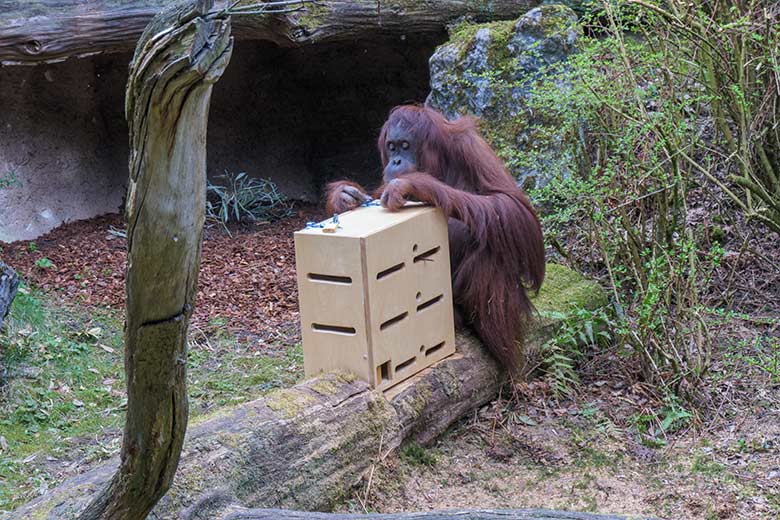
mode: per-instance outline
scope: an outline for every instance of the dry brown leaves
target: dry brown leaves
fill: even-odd
[[[205,230],[198,291],[192,323],[200,328],[225,327],[242,336],[275,338],[283,331],[294,329],[298,319],[293,232],[303,227],[306,221],[317,218],[317,207],[303,207],[293,216],[272,224],[249,225],[231,228],[231,236],[218,226]],[[124,304],[124,281],[126,254],[126,240],[111,233],[111,229],[125,229],[122,215],[114,214],[64,225],[32,242],[17,242],[0,247],[0,258],[14,268],[33,285],[48,291],[59,291],[66,299],[88,306],[105,306],[121,310]],[[35,264],[46,257],[54,265],[46,268]]]

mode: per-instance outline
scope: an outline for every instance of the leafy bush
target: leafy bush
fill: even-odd
[[[701,102],[695,108],[706,112],[714,123],[715,136],[710,141],[709,153],[697,155],[694,148],[678,147],[679,156],[724,191],[748,218],[759,221],[780,235],[780,4],[763,0],[745,0],[734,2],[698,2],[693,4],[679,0],[630,0],[630,4],[641,7],[654,21],[652,31],[642,33],[649,42],[667,55],[662,71],[667,87],[676,87],[680,96],[698,96]],[[710,173],[714,169],[724,169],[728,174],[726,183]]]
[[[292,207],[287,198],[280,192],[275,184],[269,180],[249,177],[244,171],[237,174],[226,172],[217,178],[217,183],[208,182],[206,216],[208,221],[218,223],[226,227],[229,222],[259,221],[274,221],[291,214]]]
[[[571,395],[579,384],[579,378],[576,371],[576,364],[586,356],[586,349],[601,347],[609,343],[612,339],[610,331],[614,326],[605,309],[590,310],[586,309],[575,309],[562,325],[556,336],[544,344],[541,349],[541,367],[550,383],[552,390],[556,397]]]
[[[648,35],[625,33],[611,4],[604,3],[604,12],[599,13],[598,37],[584,38],[581,51],[562,66],[550,67],[546,72],[551,79],[534,85],[529,111],[557,122],[564,156],[576,158],[572,166],[560,172],[557,179],[531,194],[541,207],[548,243],[578,268],[601,277],[611,292],[616,320],[616,342],[638,378],[654,384],[661,394],[693,395],[710,365],[711,344],[700,296],[724,252],[719,243],[705,240],[689,209],[689,191],[698,187],[702,178],[700,165],[689,159],[701,155],[708,145],[702,137],[706,123],[702,115],[711,98],[690,78],[691,66],[685,56]],[[559,356],[573,353],[557,343],[547,355],[552,357],[560,392],[576,381],[571,365]],[[638,27],[653,26],[645,20]]]

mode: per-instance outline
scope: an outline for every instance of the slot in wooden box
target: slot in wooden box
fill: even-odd
[[[359,208],[339,216],[339,227],[331,234],[320,228],[308,228],[295,233],[296,261],[305,372],[307,376],[335,369],[349,370],[376,388],[388,389],[454,352],[454,326],[447,221],[442,212],[435,208],[416,205],[392,213],[378,206]]]

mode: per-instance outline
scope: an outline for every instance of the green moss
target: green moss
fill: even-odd
[[[516,21],[509,21],[495,22],[490,24],[490,41],[488,47],[488,62],[492,69],[500,72],[507,71],[513,64],[511,54],[509,48],[510,39],[514,33],[514,28]]]
[[[335,372],[320,378],[310,386],[311,389],[321,395],[325,396],[334,395],[341,389],[344,384],[348,384],[354,382],[356,378],[354,374],[347,372]]]
[[[478,30],[491,24],[474,24],[467,21],[463,21],[449,28],[449,43],[452,43],[460,45],[465,45],[472,41]]]
[[[434,467],[438,462],[438,457],[435,451],[424,448],[414,441],[411,441],[403,446],[400,452],[400,457],[411,466],[423,466]]]
[[[328,379],[321,379],[311,385],[311,389],[321,395],[326,396],[332,395],[336,393],[341,386],[336,381]]]
[[[457,373],[453,366],[449,365],[444,365],[437,372],[437,378],[445,392],[449,396],[453,397],[458,395],[461,390],[460,380]],[[427,402],[429,395],[428,393],[425,397],[425,401]]]
[[[558,4],[544,5],[540,7],[543,14],[541,21],[541,31],[547,37],[562,34],[569,30],[573,19],[576,20],[576,15],[573,18],[574,12],[569,6]]]
[[[294,417],[315,401],[314,397],[296,388],[291,389],[277,390],[267,395],[265,401],[266,405],[271,409],[277,412],[285,419],[290,419]]]
[[[720,226],[713,226],[710,231],[710,237],[713,243],[724,244],[726,236],[726,232],[724,228]]]
[[[343,381],[347,383],[351,383],[357,380],[358,378],[354,373],[348,372],[337,372],[339,378]]]
[[[304,10],[303,10],[298,18],[298,25],[305,28],[309,31],[312,31],[320,27],[330,14],[331,10],[326,4],[308,4]]]
[[[508,46],[516,21],[510,20],[476,24],[463,22],[451,28],[450,33],[449,43],[459,46],[461,51],[461,57],[470,51],[473,47],[473,43],[477,32],[482,29],[488,29],[490,39],[487,52],[488,62],[492,70],[505,70],[510,63],[508,63],[510,56]]]
[[[93,495],[97,490],[97,486],[91,482],[70,487],[63,493],[55,495],[47,499],[45,498],[29,512],[30,516],[25,516],[31,520],[47,520],[55,517],[53,513],[54,509],[63,504],[69,504],[64,508],[60,507],[55,518],[60,518],[63,513],[70,517],[75,517],[75,512],[71,503],[76,501],[78,497]],[[8,520],[11,520],[9,515]]]
[[[508,163],[514,158],[517,153],[517,137],[527,133],[531,127],[529,120],[525,117],[502,117],[504,118],[480,119],[480,130],[483,136],[493,148],[502,160]]]
[[[217,436],[217,440],[223,445],[231,448],[236,450],[246,445],[246,436],[236,433],[220,432]]]
[[[427,406],[429,404],[432,392],[432,387],[428,384],[423,385],[418,385],[417,395],[413,403],[414,408],[418,416],[421,415],[424,410]]]
[[[211,475],[209,472],[195,471],[179,471],[176,475],[176,484],[170,488],[166,495],[166,502],[184,505],[187,501],[188,497],[196,496],[204,491],[206,487],[208,479]]]
[[[556,317],[567,313],[576,308],[594,309],[607,305],[607,299],[606,294],[599,284],[568,268],[557,264],[548,263],[546,269],[546,275],[544,283],[538,295],[532,298],[533,303],[542,316]]]
[[[379,6],[379,9],[384,10],[401,10],[411,8],[424,6],[426,5],[430,7],[437,7],[436,0],[383,0]]]

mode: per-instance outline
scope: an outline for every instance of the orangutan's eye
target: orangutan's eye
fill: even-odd
[[[405,151],[406,150],[409,148],[409,143],[407,141],[403,141],[402,143],[402,147]]]
[[[395,151],[396,147],[395,147],[394,143],[390,142],[388,142],[388,149],[391,151]]]

